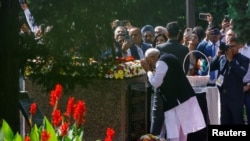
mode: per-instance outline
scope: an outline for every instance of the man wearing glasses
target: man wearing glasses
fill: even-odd
[[[221,48],[218,50],[216,55],[212,60],[210,66],[211,71],[218,70],[218,75],[217,79],[216,84],[220,92],[221,114],[221,125],[243,125],[244,123],[243,113],[244,99],[244,95],[242,85],[243,87],[243,78],[247,72],[249,63],[249,59],[241,54],[239,53],[239,49],[241,46],[237,38],[233,37],[229,39],[228,44],[225,48],[221,49]]]

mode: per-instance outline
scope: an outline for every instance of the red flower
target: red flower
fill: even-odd
[[[62,85],[61,84],[57,84],[55,88],[55,92],[57,97],[60,98],[62,94]]]
[[[61,113],[59,109],[56,109],[52,114],[52,124],[56,127],[62,122],[62,118]]]
[[[24,141],[30,141],[30,137],[29,136],[25,136]]]
[[[50,104],[51,106],[55,106],[55,105],[60,98],[62,94],[62,88],[61,84],[57,84],[55,88],[55,89],[50,92]]]
[[[46,130],[43,130],[41,134],[41,141],[48,141],[50,137],[49,131],[48,133]]]
[[[79,127],[85,123],[85,122],[86,106],[84,101],[80,100],[76,103],[74,110],[73,117],[75,121],[77,127]]]
[[[50,102],[49,102],[52,107],[54,106],[57,100],[57,98],[53,89],[50,93]]]
[[[106,136],[104,141],[112,141],[112,140],[114,136],[115,132],[113,128],[107,128],[106,132]]]
[[[29,112],[31,115],[35,115],[37,108],[37,104],[36,103],[32,103],[30,106]]]
[[[74,108],[74,97],[70,97],[68,100],[67,107],[67,109],[65,113],[64,114],[65,116],[69,118],[73,112]]]
[[[127,62],[135,60],[134,59],[134,57],[133,56],[129,56],[125,58],[126,63]]]
[[[69,123],[65,122],[60,126],[59,130],[61,135],[62,136],[66,136],[69,128]]]

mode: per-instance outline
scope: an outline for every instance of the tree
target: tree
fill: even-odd
[[[53,27],[51,31],[43,37],[44,44],[38,46],[32,51],[43,60],[40,66],[35,67],[29,64],[32,68],[36,68],[35,72],[39,72],[32,76],[41,84],[44,84],[48,88],[59,82],[63,84],[65,88],[69,87],[72,88],[76,84],[88,85],[88,79],[104,77],[100,72],[105,72],[105,70],[109,65],[105,66],[95,65],[86,63],[91,58],[100,62],[107,61],[99,59],[100,54],[108,48],[112,47],[113,38],[113,31],[110,24],[114,19],[125,20],[130,20],[133,26],[141,27],[146,24],[159,25],[165,26],[168,21],[165,19],[172,20],[176,20],[185,21],[184,17],[185,9],[185,3],[182,2],[181,10],[172,10],[174,9],[173,5],[178,6],[180,5],[178,3],[170,2],[163,0],[157,0],[159,7],[152,6],[152,1],[146,0],[122,0],[118,1],[102,0],[104,1],[94,0],[89,1],[77,0],[72,1],[70,0],[58,1],[60,0],[50,1],[43,0],[39,1],[28,1],[28,3],[37,23],[39,24],[43,23],[47,25],[52,25]],[[84,64],[84,67],[71,65],[76,62],[79,64]]]
[[[250,24],[250,9],[249,4],[250,6],[250,1],[248,0],[228,0],[229,7],[228,9],[230,17],[231,18],[233,19],[233,27],[235,31],[239,37],[242,42],[245,43],[250,43],[250,34],[249,36],[250,30],[249,28]]]

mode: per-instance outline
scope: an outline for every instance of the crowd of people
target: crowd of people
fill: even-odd
[[[209,118],[206,100],[206,93],[198,94],[197,96],[185,76],[188,75],[210,75],[207,87],[217,87],[220,94],[220,125],[241,125],[250,124],[250,73],[249,62],[250,54],[249,43],[243,43],[239,41],[238,36],[234,31],[232,19],[228,20],[225,16],[220,25],[213,23],[213,16],[210,12],[206,15],[207,27],[197,26],[181,32],[182,29],[176,21],[172,21],[167,23],[166,27],[162,26],[158,26],[146,25],[142,27],[133,27],[129,22],[129,27],[125,24],[116,26],[114,30],[114,40],[113,53],[118,57],[123,57],[132,56],[136,59],[141,60],[141,65],[147,73],[148,81],[152,88],[151,96],[152,100],[151,105],[151,118],[150,133],[171,141],[185,141],[198,140],[207,141],[207,125],[209,125]],[[184,60],[187,54],[194,50],[203,53],[208,61],[205,69],[201,67],[198,62],[205,57],[196,52],[190,55],[187,60]],[[244,119],[244,111],[245,109],[247,119]],[[183,69],[183,63],[185,64]],[[189,130],[191,128],[194,130]]]
[[[142,27],[132,26],[128,20],[122,21],[117,20],[113,23],[114,33],[114,42],[113,47],[106,51],[101,57],[107,56],[124,57],[132,56],[135,60],[141,60],[141,65],[147,73],[148,81],[152,88],[151,97],[150,133],[164,139],[171,141],[207,141],[207,125],[209,125],[209,119],[205,93],[197,95],[185,75],[207,75],[209,72],[210,79],[207,86],[218,88],[220,95],[220,125],[242,125],[246,124],[250,125],[250,69],[249,64],[250,52],[249,43],[241,43],[233,29],[233,19],[223,18],[220,26],[213,23],[213,15],[209,12],[205,17],[209,25],[204,28],[201,26],[196,26],[192,28],[188,28],[181,33],[182,29],[176,21],[172,21],[166,24],[166,27],[159,25],[154,27],[148,24]],[[21,6],[24,11],[27,24],[22,24],[20,34],[23,36],[32,34],[35,39],[40,40],[42,35],[49,31],[52,27],[44,27],[44,25],[37,25],[27,5],[20,1]],[[188,60],[184,60],[187,54],[195,50],[201,52],[206,55],[208,67],[210,67],[210,72],[198,65],[199,60],[204,58],[198,54],[194,53],[189,56]],[[20,76],[20,90],[23,90],[22,83],[24,77]],[[246,122],[244,119],[244,109],[246,112]]]

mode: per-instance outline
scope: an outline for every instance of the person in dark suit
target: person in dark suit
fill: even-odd
[[[147,73],[148,79],[151,85],[155,88],[159,89],[159,95],[163,102],[164,121],[159,128],[160,128],[163,134],[166,131],[167,140],[172,141],[186,141],[187,137],[187,134],[203,129],[206,126],[203,115],[197,100],[196,95],[185,74],[179,61],[177,57],[172,54],[161,52],[155,48],[149,48],[145,53],[145,59],[141,60],[141,65]]]
[[[244,103],[243,82],[243,78],[247,72],[249,64],[249,59],[243,55],[239,53],[240,44],[239,43],[238,39],[235,37],[231,37],[229,40],[228,44],[229,45],[224,48],[220,48],[216,55],[212,60],[210,65],[211,71],[216,70],[218,70],[218,77],[216,83],[218,88],[220,92],[221,118],[221,125],[243,125],[244,123],[243,113],[244,109]]]
[[[187,55],[189,51],[188,47],[185,46],[179,43],[178,39],[180,32],[180,28],[178,22],[174,21],[173,22],[169,22],[166,27],[168,35],[168,40],[167,42],[156,46],[156,48],[160,50],[162,52],[166,52],[174,55],[178,58],[180,63],[183,64],[185,56]],[[190,59],[186,59],[185,66],[185,72],[189,71],[188,70],[189,62],[188,60]]]
[[[129,35],[131,39],[132,43],[132,46],[127,46],[123,48],[122,49],[123,55],[126,56],[132,56],[135,58],[133,59],[139,60],[144,58],[144,54],[147,49],[152,47],[152,45],[145,42],[143,42],[142,37],[141,31],[140,28],[134,27],[129,30]]]

